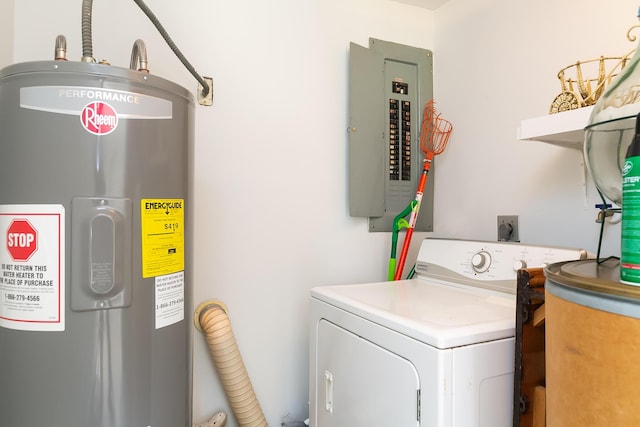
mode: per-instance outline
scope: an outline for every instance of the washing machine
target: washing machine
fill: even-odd
[[[512,425],[516,290],[516,273],[521,268],[543,266],[559,261],[584,259],[587,254],[583,249],[529,245],[517,243],[428,238],[422,241],[417,258],[415,278],[401,281],[314,287],[310,294],[310,426],[315,427],[366,427],[371,426],[416,427],[506,427]]]

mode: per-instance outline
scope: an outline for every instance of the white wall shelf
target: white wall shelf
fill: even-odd
[[[589,106],[554,114],[550,114],[543,116],[522,120],[519,130],[519,140],[541,141],[557,145],[582,150],[584,139],[584,128],[588,123],[593,107]]]

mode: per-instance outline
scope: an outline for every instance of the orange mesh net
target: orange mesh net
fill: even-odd
[[[436,112],[434,100],[430,100],[425,106],[423,114],[423,119],[421,128],[420,143],[420,148],[425,154],[429,160],[435,155],[442,153],[446,147],[448,140],[453,128],[451,123],[443,118]]]

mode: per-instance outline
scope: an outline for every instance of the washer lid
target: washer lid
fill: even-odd
[[[343,285],[316,287],[311,290],[312,297],[435,347],[444,349],[511,337],[515,336],[515,295],[488,290],[422,280],[409,280],[352,285]]]

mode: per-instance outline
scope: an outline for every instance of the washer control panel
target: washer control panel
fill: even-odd
[[[496,288],[511,287],[517,278],[517,271],[523,268],[529,268],[542,267],[557,262],[583,259],[587,258],[587,250],[575,248],[551,246],[531,245],[518,242],[506,242],[427,238],[422,243],[417,259],[416,272],[419,278],[434,278],[454,282],[462,282],[466,284],[485,283],[485,288],[487,282],[496,282]]]
[[[482,250],[472,255],[471,259],[471,263],[473,270],[479,273],[482,273],[488,270],[491,265],[491,254],[484,250]]]

